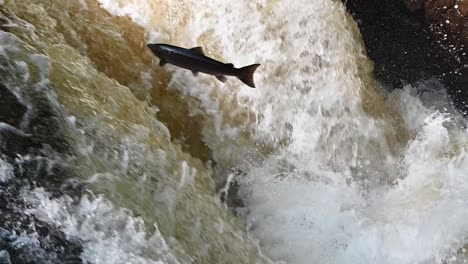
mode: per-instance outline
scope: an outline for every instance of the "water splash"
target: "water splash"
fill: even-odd
[[[80,201],[76,202],[70,197],[51,198],[49,194],[42,189],[37,189],[32,192],[25,193],[24,198],[30,205],[31,209],[27,210],[25,214],[31,214],[43,221],[52,223],[65,232],[67,236],[83,241],[84,245],[82,256],[84,260],[95,263],[150,263],[154,264],[173,263],[179,263],[176,258],[171,254],[170,250],[156,225],[154,227],[155,231],[151,234],[146,229],[142,219],[132,216],[130,211],[123,209],[117,209],[103,197],[94,197],[84,196]]]

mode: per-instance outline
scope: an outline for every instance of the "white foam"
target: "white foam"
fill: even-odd
[[[83,241],[83,249],[82,258],[92,263],[107,263],[111,264],[126,263],[151,263],[155,264],[172,263],[178,263],[175,257],[171,254],[165,241],[158,229],[157,225],[153,226],[156,230],[151,234],[147,232],[142,219],[133,217],[128,211],[114,208],[104,197],[90,198],[86,196],[76,203],[69,197],[65,196],[55,199],[50,198],[49,194],[39,187],[32,193],[28,192],[23,195],[26,202],[30,203],[32,208],[28,210],[26,214],[32,214],[42,221],[46,221],[56,226],[64,232],[67,237]]]
[[[14,177],[14,169],[12,165],[4,160],[0,158],[0,181],[1,183],[5,183],[9,180]]]
[[[414,140],[403,151],[403,158],[399,163],[401,180],[394,186],[385,186],[364,190],[352,184],[348,186],[341,178],[346,178],[344,174],[326,175],[321,171],[306,171],[316,177],[308,177],[307,173],[287,172],[287,178],[273,177],[277,170],[271,171],[272,165],[268,164],[262,168],[251,171],[249,180],[244,185],[243,195],[249,199],[250,219],[253,223],[255,232],[266,245],[267,252],[274,258],[286,260],[290,263],[441,263],[445,256],[452,254],[466,243],[468,207],[465,201],[468,185],[468,162],[464,149],[458,150],[450,144],[450,132],[444,127],[447,120],[445,115],[434,113],[425,119],[425,123]],[[336,179],[336,181],[324,181],[324,179]]]

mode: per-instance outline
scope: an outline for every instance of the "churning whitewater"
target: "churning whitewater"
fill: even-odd
[[[214,150],[216,160],[226,167],[237,166],[248,172],[243,178],[240,195],[247,204],[244,212],[253,232],[259,239],[263,250],[273,259],[293,263],[440,263],[462,257],[455,253],[465,245],[468,226],[465,220],[468,215],[467,193],[468,189],[468,162],[465,156],[466,132],[459,127],[454,113],[444,113],[444,102],[420,101],[410,87],[385,95],[371,79],[371,68],[355,25],[339,1],[325,0],[304,1],[189,1],[168,3],[149,1],[101,1],[103,7],[116,15],[127,15],[147,29],[149,40],[212,47],[211,52],[227,60],[243,64],[259,61],[264,66],[259,71],[258,90],[241,89],[233,84],[226,86],[200,81],[174,68],[173,87],[201,100],[193,111],[203,111],[213,123],[206,125],[204,139]],[[250,148],[239,135],[245,129],[256,146],[267,146],[271,149],[266,155]],[[232,121],[239,112],[248,112],[252,118],[244,119],[240,125]],[[237,110],[224,105],[228,100],[238,100]],[[166,16],[161,17],[158,10],[164,10]]]
[[[62,232],[64,239],[81,245],[79,256],[88,263],[291,263],[466,263],[465,249],[468,238],[468,159],[465,149],[468,139],[465,121],[452,107],[440,87],[428,80],[423,88],[405,86],[388,93],[372,77],[372,62],[368,59],[356,24],[339,0],[236,0],[189,0],[183,1],[143,0],[87,0],[57,4],[47,1],[6,1],[0,21],[7,21],[0,35],[1,71],[15,73],[2,78],[2,83],[25,105],[30,117],[36,110],[35,93],[42,90],[58,116],[63,118],[66,136],[71,139],[71,154],[59,149],[46,152],[51,164],[66,164],[63,174],[85,190],[79,192],[54,194],[54,189],[40,183],[19,189],[26,214]],[[240,66],[261,63],[255,74],[255,90],[235,80],[222,83],[209,76],[199,75],[168,65],[164,71],[156,70],[158,62],[145,48],[148,43],[168,43],[188,47],[202,46],[208,56]],[[244,204],[235,209],[236,219],[214,193],[215,186],[222,186],[228,176],[240,184],[237,195]],[[181,137],[193,142],[198,134],[206,144],[214,164],[212,168],[199,160],[206,156],[202,147],[183,148],[175,139],[181,112],[191,126]],[[16,176],[13,167],[35,157],[29,154],[15,159],[0,159],[0,183],[12,182]],[[33,247],[39,247],[38,234],[31,232],[22,236],[9,235],[12,241],[26,241]],[[148,94],[162,86],[169,92],[154,93],[159,107],[152,106]],[[24,130],[30,126],[27,118],[18,127]],[[234,167],[245,173],[230,174]]]

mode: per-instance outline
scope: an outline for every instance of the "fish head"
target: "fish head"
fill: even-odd
[[[160,44],[147,44],[147,47],[151,50],[153,54],[160,58],[161,58],[161,56],[163,52]]]

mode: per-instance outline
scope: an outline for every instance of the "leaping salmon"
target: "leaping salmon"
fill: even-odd
[[[254,64],[240,68],[235,68],[233,64],[229,63],[226,64],[205,56],[202,47],[195,47],[191,49],[188,49],[167,44],[158,43],[154,44],[148,44],[147,46],[152,52],[156,56],[161,60],[159,64],[161,67],[168,63],[190,70],[196,75],[200,72],[213,75],[222,82],[226,81],[226,76],[235,76],[250,87],[255,88],[254,79],[254,72],[260,64]]]

